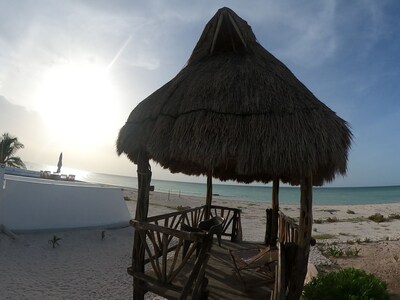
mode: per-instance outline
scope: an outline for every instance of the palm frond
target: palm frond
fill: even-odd
[[[22,162],[21,158],[12,156],[20,149],[25,147],[24,146],[21,142],[19,142],[17,137],[13,137],[8,133],[3,133],[0,139],[0,162],[15,167],[20,167],[25,168],[25,164]]]
[[[6,163],[6,165],[18,168],[26,168],[26,166],[23,161],[22,161],[20,157],[10,157],[12,158],[8,158],[5,163]]]

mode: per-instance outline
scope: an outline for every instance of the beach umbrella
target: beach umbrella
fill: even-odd
[[[147,216],[148,195],[145,182],[151,177],[148,160],[153,160],[174,173],[179,172],[189,175],[206,175],[208,179],[207,206],[211,203],[211,177],[247,183],[256,181],[267,183],[273,181],[273,194],[274,226],[277,227],[278,196],[279,182],[301,185],[301,213],[299,222],[300,234],[293,274],[298,277],[291,284],[290,298],[294,299],[301,294],[307,263],[312,222],[312,186],[332,181],[336,175],[346,173],[348,153],[352,137],[348,124],[316,97],[285,65],[259,44],[250,26],[229,8],[221,8],[206,26],[186,65],[176,76],[145,99],[131,112],[125,125],[121,128],[117,141],[117,154],[125,153],[131,161],[138,164],[139,194],[137,210],[142,210],[137,217],[145,220]],[[141,196],[147,199],[139,202]]]
[[[59,173],[61,172],[62,162],[63,156],[62,151],[59,156],[59,159],[57,165],[57,172],[55,173]]]

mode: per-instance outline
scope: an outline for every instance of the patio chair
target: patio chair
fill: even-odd
[[[278,254],[275,247],[263,246],[259,246],[261,247],[236,250],[229,250],[233,262],[234,270],[238,276],[238,277],[244,286],[245,290],[250,286],[244,278],[242,273],[246,271],[250,278],[251,276],[253,281],[252,284],[255,285],[259,283],[260,281],[264,284],[269,282],[273,282],[275,278],[275,267],[277,263],[278,258]],[[262,280],[254,281],[255,277]]]
[[[207,220],[200,222],[198,227],[202,230],[206,231],[207,232],[211,235],[216,234],[219,246],[221,246],[221,239],[223,228],[223,224],[225,220],[225,219],[219,216],[215,216]]]
[[[223,224],[225,221],[225,219],[221,217],[217,216],[211,218],[207,220],[205,220],[199,223],[198,227],[193,227],[188,225],[184,223],[181,224],[181,230],[183,231],[194,232],[207,232],[209,236],[213,237],[214,233],[217,237],[217,238],[219,246],[221,246],[221,239],[223,228]],[[183,257],[187,255],[186,254],[188,250],[191,243],[191,241],[186,240],[184,243],[182,253]],[[198,244],[196,252],[196,256],[198,256],[200,248],[200,244],[199,246]]]

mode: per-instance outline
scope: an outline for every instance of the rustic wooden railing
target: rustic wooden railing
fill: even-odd
[[[135,286],[144,291],[151,291],[168,298],[186,299],[186,297],[196,298],[205,293],[207,282],[204,278],[205,271],[212,243],[212,236],[202,232],[190,232],[181,230],[182,224],[197,228],[199,224],[205,217],[206,206],[202,206],[166,214],[149,217],[146,222],[140,222],[136,220],[131,220],[131,224],[139,234],[142,247],[143,267],[139,268],[130,267],[127,272],[136,278]],[[240,213],[239,209],[230,208],[219,206],[211,206],[210,217],[219,216],[225,220],[222,226],[222,235],[229,237],[231,241],[241,240],[242,232]],[[190,245],[187,252],[182,250],[185,242]],[[185,277],[181,274],[190,274]]]
[[[147,222],[157,225],[179,230],[182,223],[196,228],[200,222],[204,220],[205,216],[206,205],[194,208],[188,209],[166,214],[154,216],[147,219]],[[240,209],[211,205],[211,217],[219,216],[225,219],[222,235],[225,236],[230,237],[230,240],[234,242],[242,240],[242,227],[241,222]]]
[[[272,209],[266,209],[266,229],[265,242],[270,245],[275,246],[277,241],[284,244],[289,243],[297,243],[299,234],[299,225],[291,218],[287,216],[281,211],[278,212],[278,233],[276,239],[278,240],[272,240],[272,219]]]
[[[278,216],[278,238],[279,242],[284,244],[291,243],[297,244],[299,235],[299,225],[291,218],[285,215],[283,212],[279,211]]]
[[[201,297],[202,293],[204,293],[207,285],[207,281],[204,276],[212,243],[212,237],[203,232],[190,232],[178,230],[145,222],[140,222],[135,220],[131,220],[131,224],[140,235],[140,239],[144,247],[145,262],[148,266],[142,271],[137,271],[132,268],[128,268],[128,273],[137,278],[136,287],[143,289],[145,291],[151,291],[169,299],[172,298],[181,299]],[[191,243],[187,252],[182,254],[185,241],[190,241]],[[190,274],[187,276],[179,276],[186,267],[185,274]],[[200,249],[198,256],[194,255],[199,247]]]
[[[276,241],[271,241],[271,235],[272,209],[267,209],[266,242],[269,242],[269,245],[277,245],[279,253],[279,258],[276,270],[276,278],[274,291],[271,296],[271,300],[286,299],[286,289],[294,275],[292,273],[293,267],[296,257],[299,244],[299,225],[291,218],[287,216],[281,211],[278,212],[278,231]],[[311,237],[310,244],[312,246],[316,245],[316,240]]]
[[[223,226],[222,236],[228,236],[232,242],[237,242],[242,240],[242,235],[241,214],[241,210],[236,208],[230,208],[221,206],[217,206],[211,205],[211,217],[219,216],[225,219]]]

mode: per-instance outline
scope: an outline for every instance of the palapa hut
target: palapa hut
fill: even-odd
[[[346,122],[313,95],[293,74],[287,67],[259,44],[249,25],[229,8],[221,8],[207,24],[185,67],[171,80],[141,102],[131,113],[126,123],[120,131],[117,143],[118,154],[125,153],[131,161],[138,165],[139,179],[139,198],[136,219],[146,220],[148,201],[148,182],[150,175],[148,160],[151,159],[174,173],[180,172],[189,175],[206,175],[208,179],[207,205],[211,204],[211,177],[247,183],[254,182],[273,183],[273,199],[274,217],[277,213],[279,182],[301,186],[301,197],[300,232],[296,257],[292,272],[298,279],[296,284],[292,283],[288,298],[297,300],[302,290],[307,264],[312,225],[312,187],[334,180],[336,174],[345,174],[348,154],[352,136]]]

